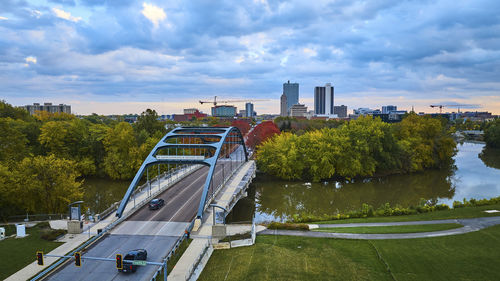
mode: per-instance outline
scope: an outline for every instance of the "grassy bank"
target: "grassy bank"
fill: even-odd
[[[48,232],[45,224],[42,225],[38,225],[26,229],[27,237],[23,238],[10,238],[0,241],[0,280],[4,279],[31,263],[35,261],[36,251],[41,250],[46,254],[63,243],[48,241],[40,237]]]
[[[480,206],[472,207],[466,207],[432,212],[401,216],[379,217],[358,218],[354,218],[339,220],[322,221],[310,222],[313,224],[335,224],[352,223],[385,222],[410,221],[435,220],[442,219],[452,219],[467,218],[484,217],[499,216],[500,213],[485,213],[484,211],[493,209],[500,210],[500,204],[495,204],[493,205]]]
[[[314,229],[311,231],[324,232],[347,233],[375,234],[400,233],[408,233],[429,232],[445,230],[453,229],[463,227],[463,226],[459,224],[452,224],[440,224],[418,225],[392,226],[368,227],[340,227],[322,228]]]
[[[284,236],[258,236],[256,245],[226,250],[215,250],[199,280],[500,280],[500,225],[479,231],[467,234],[433,238],[392,240],[354,240],[311,238]]]

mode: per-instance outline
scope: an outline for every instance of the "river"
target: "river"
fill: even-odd
[[[467,142],[457,145],[458,152],[454,158],[455,162],[455,169],[429,170],[419,173],[397,175],[344,182],[335,181],[331,182],[313,183],[281,180],[264,174],[258,174],[248,192],[249,196],[239,202],[228,218],[229,222],[250,221],[254,215],[256,222],[271,221],[284,221],[294,214],[304,213],[317,215],[341,213],[360,208],[363,203],[370,204],[376,208],[385,203],[389,203],[393,206],[400,205],[404,207],[418,205],[422,199],[448,204],[451,208],[453,201],[460,201],[473,198],[478,199],[500,196],[500,150],[487,149],[479,158],[485,144]]]
[[[483,155],[484,144],[467,142],[457,145],[458,152],[454,158],[455,162],[455,169],[439,170],[428,170],[420,173],[397,175],[346,182],[335,182],[311,183],[280,180],[264,174],[259,174],[254,180],[248,192],[249,196],[239,202],[228,218],[228,222],[251,221],[253,216],[257,222],[270,221],[284,221],[292,215],[300,213],[309,213],[317,215],[348,211],[354,209],[359,209],[364,202],[376,208],[382,204],[387,203],[404,206],[417,205],[421,199],[432,200],[452,206],[453,201],[473,198],[478,199],[500,196],[500,150],[485,149]],[[92,213],[100,213],[114,202],[121,200],[130,182],[98,178],[86,178],[84,184],[84,200],[90,208]]]

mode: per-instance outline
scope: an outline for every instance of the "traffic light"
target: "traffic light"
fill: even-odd
[[[37,261],[38,265],[43,266],[44,264],[43,256],[43,252],[39,251],[38,250],[36,254],[37,258]]]
[[[122,255],[120,254],[116,254],[116,268],[119,269],[123,269],[123,262]]]
[[[79,252],[75,252],[74,256],[75,260],[75,266],[80,267],[81,267],[81,253]]]

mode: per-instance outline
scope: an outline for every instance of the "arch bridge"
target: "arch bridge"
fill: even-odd
[[[203,165],[208,167],[208,174],[205,181],[197,213],[196,218],[201,219],[204,211],[211,201],[217,192],[218,185],[214,183],[214,175],[222,172],[222,179],[226,170],[234,171],[238,169],[240,165],[248,160],[244,139],[239,129],[235,127],[180,127],[172,130],[163,137],[155,146],[142,164],[128,188],[122,200],[116,213],[116,217],[121,217],[125,208],[138,184],[145,172],[149,175],[148,168],[158,165],[158,175],[164,171],[168,171],[171,167],[181,165]]]

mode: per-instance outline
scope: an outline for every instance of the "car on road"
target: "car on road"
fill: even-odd
[[[118,271],[125,272],[136,272],[137,268],[137,265],[133,264],[134,263],[130,261],[143,260],[147,260],[147,251],[144,249],[134,249],[136,250],[129,251],[125,256],[123,260],[123,268]]]
[[[156,199],[151,200],[149,204],[148,205],[150,210],[156,210],[160,208],[165,204],[164,200],[160,198],[156,198]]]

